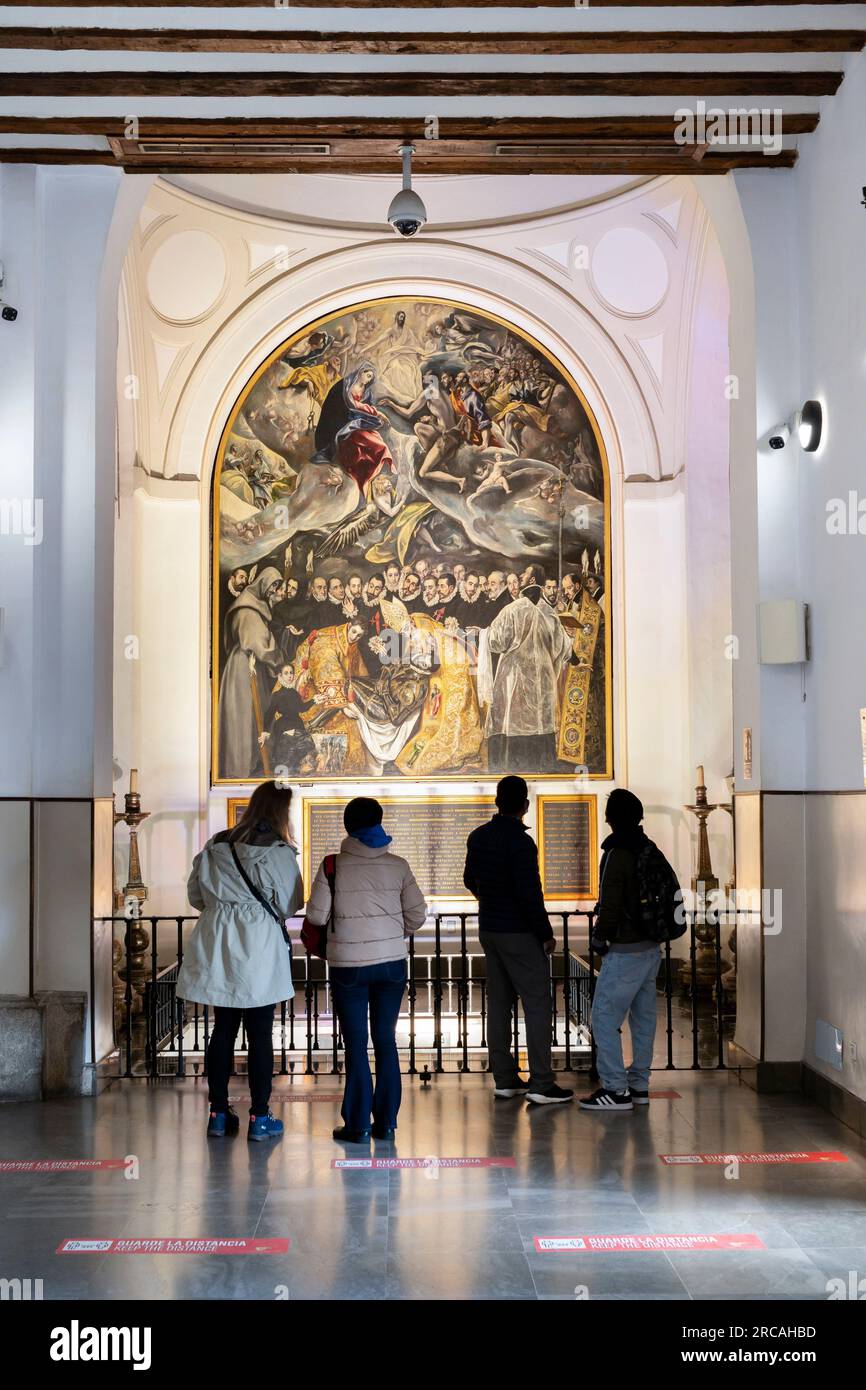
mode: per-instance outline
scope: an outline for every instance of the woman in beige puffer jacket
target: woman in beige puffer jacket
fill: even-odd
[[[342,1112],[344,1124],[333,1132],[335,1140],[363,1144],[371,1138],[393,1139],[401,1097],[401,1081],[395,1031],[407,980],[407,937],[419,929],[426,919],[426,903],[408,862],[388,852],[389,838],[382,827],[382,806],[371,798],[355,798],[344,809],[344,825],[348,833],[335,860],[333,918],[331,894],[323,863],[318,871],[306,909],[307,920],[318,926],[329,924],[327,954],[333,1006],[339,1021],[345,1051],[346,1078]],[[376,1083],[374,1088],[368,1058],[368,1022],[375,1055]]]

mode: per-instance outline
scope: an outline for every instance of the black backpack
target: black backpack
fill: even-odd
[[[653,841],[648,840],[637,856],[636,867],[640,905],[640,921],[647,938],[660,944],[674,940],[685,934],[687,925],[682,893],[676,874],[664,855]]]

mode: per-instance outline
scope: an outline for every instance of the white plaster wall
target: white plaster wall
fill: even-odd
[[[764,923],[765,1009],[765,1057],[775,1061],[799,1061],[803,1058],[806,1029],[807,959],[806,820],[808,799],[798,795],[764,794],[762,820],[763,886],[768,906]]]
[[[764,668],[761,674],[762,774],[765,786],[803,792],[804,847],[792,840],[780,844],[773,872],[778,886],[797,903],[805,864],[806,936],[805,1060],[864,1098],[864,1071],[847,1056],[842,1075],[814,1060],[814,1021],[819,1017],[840,1027],[863,1053],[863,923],[864,793],[858,710],[866,706],[866,647],[861,603],[866,577],[866,535],[828,533],[827,505],[833,498],[863,497],[862,443],[866,413],[864,333],[866,329],[866,287],[860,269],[864,231],[860,150],[849,134],[866,120],[866,59],[853,57],[837,100],[823,104],[821,123],[790,178],[742,173],[736,175],[751,236],[757,287],[760,591],[763,597],[799,597],[810,603],[813,657],[805,668]],[[779,457],[770,457],[760,448],[764,432],[812,396],[823,401],[826,433],[819,452],[806,456],[792,441]],[[785,997],[786,963],[768,957],[767,998]]]
[[[804,1057],[809,1066],[866,1100],[866,863],[863,848],[866,837],[866,795],[854,793],[834,796],[810,796],[805,798],[805,835],[808,848],[807,893],[808,931],[807,958],[807,996]],[[839,1072],[815,1056],[815,1023],[819,1019],[840,1029],[843,1035],[843,1070]],[[852,1056],[852,1043],[858,1054]]]
[[[28,801],[0,801],[0,994],[27,995],[30,989],[30,905],[29,898],[30,876],[30,807]]]

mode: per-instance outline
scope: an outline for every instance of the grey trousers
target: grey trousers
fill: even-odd
[[[549,960],[539,938],[530,932],[518,933],[482,932],[479,937],[487,962],[487,1030],[489,1062],[496,1086],[506,1088],[512,1086],[518,1075],[518,1061],[513,1052],[513,1009],[518,998],[523,1008],[531,1086],[535,1089],[547,1089],[555,1083],[551,1060],[552,1018],[551,982]]]

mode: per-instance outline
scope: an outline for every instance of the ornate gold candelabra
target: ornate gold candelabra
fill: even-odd
[[[684,962],[680,973],[681,985],[687,992],[694,985],[698,992],[711,993],[716,983],[715,941],[716,937],[715,922],[707,919],[706,900],[708,893],[717,892],[719,885],[712,866],[707,827],[708,816],[719,806],[708,802],[703,766],[698,766],[694,803],[683,808],[694,814],[698,822],[698,846],[696,870],[691,882],[695,898],[695,930],[696,950],[694,978],[690,961]]]
[[[147,1023],[144,1004],[144,993],[148,975],[147,954],[150,943],[150,933],[138,920],[149,892],[142,879],[138,841],[138,828],[151,813],[142,811],[138,785],[138,769],[131,769],[129,789],[124,798],[124,811],[114,813],[114,824],[123,821],[129,828],[128,881],[118,895],[117,907],[121,909],[128,922],[123,943],[114,942],[115,980],[115,1025],[118,1036],[129,1028],[132,1040],[133,1067],[145,1062],[147,1039]],[[127,1019],[127,984],[131,995]]]

